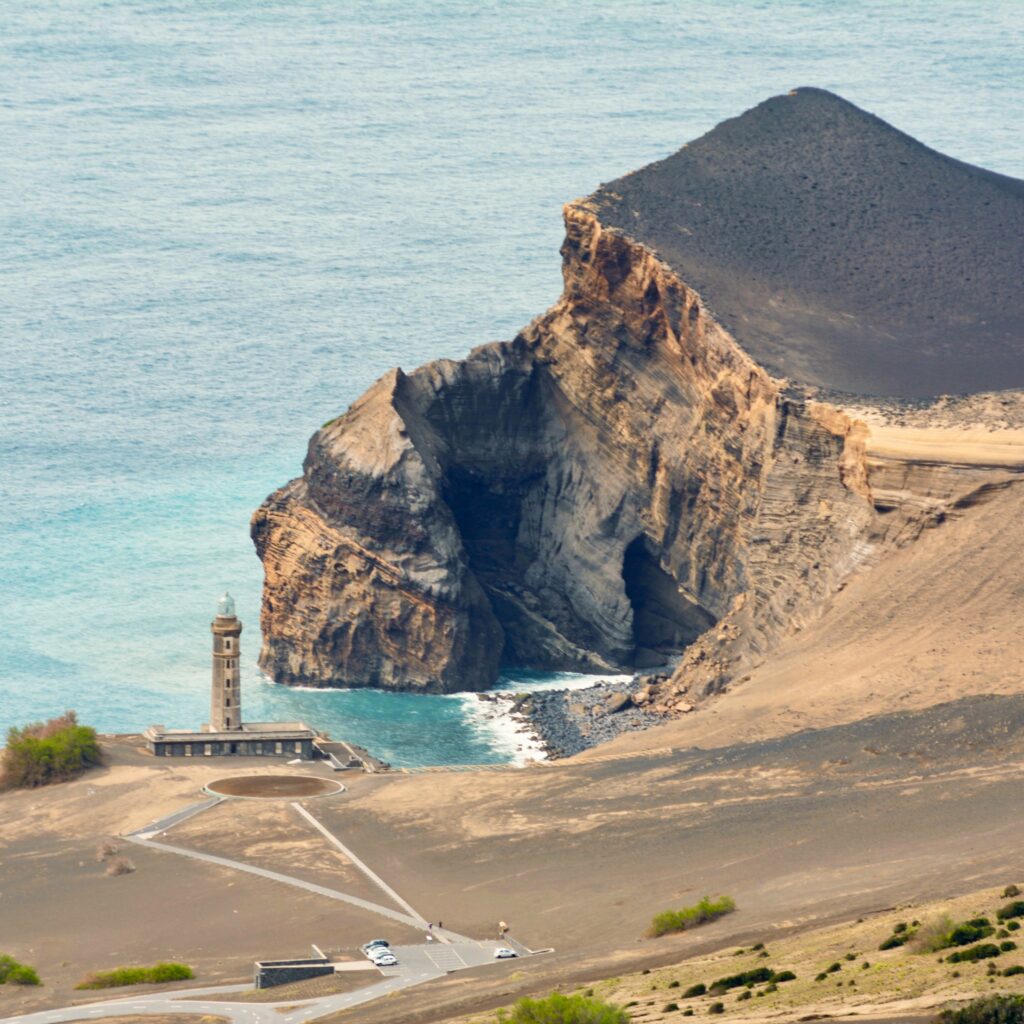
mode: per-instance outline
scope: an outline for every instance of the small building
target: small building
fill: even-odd
[[[243,721],[240,676],[240,637],[242,625],[235,612],[235,602],[226,592],[218,602],[217,613],[210,626],[213,635],[211,705],[210,722],[201,726],[199,730],[167,729],[161,725],[150,726],[143,734],[148,748],[155,756],[201,757],[206,756],[263,756],[310,759],[319,756],[314,744],[319,735],[304,722],[250,723]]]

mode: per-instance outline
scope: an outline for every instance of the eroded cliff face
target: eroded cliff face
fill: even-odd
[[[651,251],[616,230],[604,229],[585,200],[566,207],[561,301],[509,343],[483,346],[461,362],[439,361],[408,374],[392,370],[344,415],[313,435],[302,476],[271,496],[255,515],[251,531],[265,569],[262,666],[278,682],[330,686],[374,686],[442,692],[491,686],[502,663],[549,669],[601,670],[650,666],[686,651],[664,700],[669,708],[682,693],[715,690],[768,651],[781,635],[813,617],[822,603],[870,554],[878,516],[871,499],[863,427],[833,406],[796,399],[749,358],[706,310],[697,294]]]

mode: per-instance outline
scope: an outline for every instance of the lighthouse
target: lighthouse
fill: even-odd
[[[164,757],[254,756],[309,760],[326,756],[336,768],[345,767],[332,752],[325,754],[316,744],[325,741],[304,721],[278,722],[242,722],[240,674],[240,639],[242,624],[237,616],[234,599],[226,591],[218,601],[216,614],[211,623],[212,644],[211,720],[197,729],[168,728],[163,725],[152,725],[142,734],[153,755]]]
[[[211,624],[213,638],[212,657],[212,683],[210,724],[212,731],[219,732],[242,731],[242,721],[239,660],[242,625],[235,612],[235,601],[226,591],[218,602],[216,615]]]

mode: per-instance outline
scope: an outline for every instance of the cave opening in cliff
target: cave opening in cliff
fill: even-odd
[[[704,608],[681,592],[677,582],[659,564],[646,537],[640,536],[627,547],[623,559],[622,575],[626,593],[632,607],[634,648],[633,663],[638,669],[664,665],[669,657],[679,653],[716,622],[715,618]]]

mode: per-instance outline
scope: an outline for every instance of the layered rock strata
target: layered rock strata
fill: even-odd
[[[990,470],[1009,482],[1023,465],[979,465],[937,474],[872,452],[867,420],[768,372],[750,357],[680,274],[651,248],[601,220],[606,194],[566,206],[562,299],[510,342],[482,346],[461,361],[437,361],[408,374],[393,369],[343,415],[312,436],[302,476],[272,495],[253,517],[252,534],[265,569],[262,666],[277,682],[447,692],[492,686],[502,663],[544,669],[600,671],[644,668],[681,656],[675,674],[649,697],[662,712],[723,686],[768,653],[781,636],[812,620],[852,573],[990,484]]]

